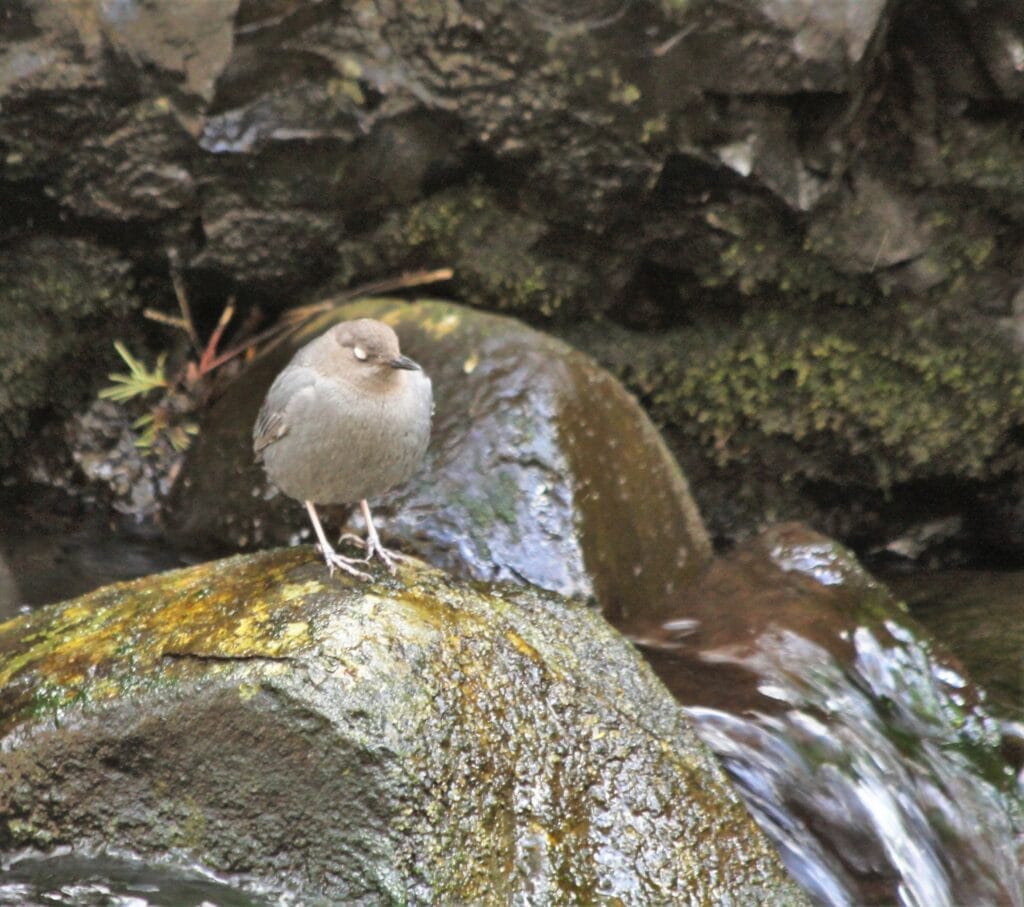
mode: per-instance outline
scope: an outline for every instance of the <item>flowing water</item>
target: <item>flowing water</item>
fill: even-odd
[[[296,898],[239,890],[245,885],[239,880],[220,880],[194,867],[142,861],[122,856],[72,854],[66,852],[50,856],[24,855],[0,863],[0,907],[292,907],[301,904]]]
[[[761,826],[776,843],[790,871],[821,905],[899,904],[908,907],[960,907],[964,905],[1024,905],[1024,787],[1001,750],[1004,726],[986,706],[984,695],[951,659],[854,562],[812,538],[762,546],[725,561],[718,580],[709,580],[686,615],[637,640],[658,673],[686,708],[702,738],[720,758]],[[1019,648],[1004,670],[1019,670]]]

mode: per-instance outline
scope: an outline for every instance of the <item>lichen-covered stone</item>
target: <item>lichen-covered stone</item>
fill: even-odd
[[[330,577],[311,548],[235,558],[108,588],[0,625],[0,847],[72,845],[122,848],[143,856],[169,853],[213,868],[262,878],[276,888],[353,903],[506,903],[525,897],[545,903],[806,903],[669,696],[626,643],[590,609],[529,591],[475,591],[421,566],[405,565],[395,580],[382,571],[367,585]]]

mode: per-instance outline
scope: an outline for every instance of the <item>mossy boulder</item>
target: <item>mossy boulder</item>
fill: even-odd
[[[467,185],[445,190],[389,216],[378,226],[369,242],[364,238],[342,244],[339,251],[343,265],[333,284],[343,289],[355,275],[385,273],[408,268],[411,260],[425,265],[443,261],[453,269],[452,291],[461,301],[484,309],[556,319],[598,311],[607,304],[607,294],[602,292],[601,268],[585,267],[580,262],[581,247],[596,254],[596,243],[577,236],[572,242],[560,242],[556,233],[539,218],[507,208],[497,192],[476,181]]]
[[[607,616],[616,618],[640,611],[653,615],[668,608],[710,557],[710,544],[683,474],[643,410],[612,376],[566,344],[514,320],[439,301],[404,302],[378,299],[338,306],[303,331],[290,345],[255,365],[209,413],[176,487],[172,525],[176,534],[191,544],[204,537],[229,544],[286,543],[307,526],[302,506],[281,496],[267,502],[267,482],[252,456],[251,429],[267,387],[295,349],[334,321],[367,316],[389,322],[399,335],[403,351],[421,363],[433,382],[436,408],[432,441],[423,465],[410,482],[371,504],[387,532],[438,566],[474,579],[526,581],[566,595],[597,599]]]
[[[125,849],[144,857],[168,854],[223,872],[244,873],[304,898],[325,897],[348,903],[508,903],[526,897],[546,903],[806,903],[678,708],[633,650],[592,610],[536,591],[471,589],[418,564],[404,565],[397,580],[381,571],[366,585],[328,575],[314,550],[304,547],[215,562],[104,589],[0,625],[0,848],[74,846]]]

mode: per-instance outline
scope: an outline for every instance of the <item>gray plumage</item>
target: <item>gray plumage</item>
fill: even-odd
[[[316,516],[315,504],[360,503],[368,525],[367,560],[377,553],[393,571],[392,555],[379,544],[366,501],[409,479],[423,458],[429,442],[432,410],[432,384],[416,363],[400,354],[398,339],[390,327],[369,318],[340,323],[301,348],[274,381],[257,417],[253,437],[256,460],[262,462],[269,479],[284,493],[306,504],[329,566],[364,576],[327,544]]]

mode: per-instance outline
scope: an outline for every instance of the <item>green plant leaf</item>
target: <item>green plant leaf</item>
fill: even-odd
[[[114,384],[101,389],[97,395],[102,399],[109,399],[118,402],[125,402],[135,397],[144,395],[155,389],[165,388],[169,385],[165,373],[166,353],[160,354],[152,371],[140,360],[135,358],[121,341],[114,341],[114,347],[129,368],[129,374],[111,372],[108,376]]]

